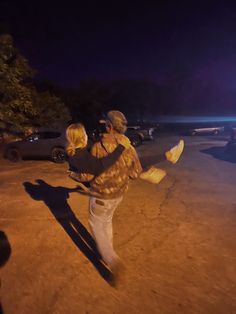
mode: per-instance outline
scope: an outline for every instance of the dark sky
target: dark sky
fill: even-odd
[[[0,5],[1,23],[10,30],[20,50],[38,72],[40,76],[54,81],[62,85],[75,86],[83,79],[95,78],[104,80],[125,78],[148,79],[160,82],[167,80],[177,71],[186,70],[192,72],[193,76],[205,83],[218,84],[221,88],[234,90],[236,86],[236,6],[222,1],[215,1],[202,3],[198,1],[144,1],[139,4],[135,1],[112,1],[108,2],[100,1],[57,1],[20,1],[2,0]]]

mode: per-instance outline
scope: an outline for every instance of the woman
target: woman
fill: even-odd
[[[91,179],[95,176],[99,175],[113,165],[117,161],[124,150],[130,146],[129,140],[125,137],[119,140],[117,148],[110,154],[103,158],[97,158],[91,155],[87,149],[88,137],[85,129],[82,123],[74,123],[69,126],[66,131],[66,135],[68,142],[66,150],[68,155],[69,171],[69,175],[73,180],[83,181],[76,176],[77,172],[79,174],[81,179],[81,174],[85,173],[91,175]]]

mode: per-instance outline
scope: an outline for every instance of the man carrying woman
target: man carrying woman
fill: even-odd
[[[113,237],[112,220],[114,212],[122,200],[124,194],[128,188],[129,180],[138,178],[142,171],[142,167],[137,154],[133,146],[128,145],[122,152],[115,162],[105,169],[104,163],[99,172],[93,171],[88,167],[80,168],[81,171],[76,172],[76,166],[79,170],[79,157],[74,162],[69,157],[70,171],[70,176],[74,179],[81,182],[90,181],[89,217],[89,223],[99,251],[103,260],[113,274],[113,283],[116,284],[123,266],[122,262],[116,253],[113,247]],[[119,111],[109,111],[105,120],[106,128],[106,133],[103,134],[100,141],[94,144],[90,153],[102,163],[110,156],[116,152],[117,148],[121,144],[128,141],[127,137],[124,134],[126,130],[127,121],[123,113]],[[166,154],[166,159],[174,163],[177,161],[183,149],[183,144],[181,147],[174,148]],[[67,131],[67,138],[69,143],[67,149],[69,156],[71,155],[71,147],[76,144],[75,138],[74,141]]]

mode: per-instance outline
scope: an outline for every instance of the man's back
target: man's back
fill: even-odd
[[[93,191],[100,194],[102,198],[110,199],[118,197],[123,195],[128,188],[129,178],[137,178],[142,170],[142,168],[135,150],[132,146],[125,150],[120,157],[116,163],[107,170],[97,177],[91,182],[91,187]],[[103,157],[114,151],[117,146],[117,139],[124,136],[124,135],[116,133],[115,134],[111,133],[112,134],[105,134],[100,142],[97,143],[92,147],[91,154],[99,158]]]

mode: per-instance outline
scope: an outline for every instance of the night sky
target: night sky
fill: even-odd
[[[108,2],[100,1],[79,1],[75,2],[67,1],[58,2],[46,1],[19,1],[3,0],[0,7],[1,17],[1,25],[10,31],[14,38],[16,44],[22,53],[29,61],[32,67],[38,71],[38,77],[48,79],[64,86],[77,86],[81,80],[95,78],[100,80],[123,79],[148,79],[158,83],[162,83],[169,80],[176,71],[187,71],[204,84],[212,84],[226,90],[236,90],[236,42],[235,38],[236,24],[236,9],[234,5],[221,1],[214,1],[201,4],[197,1],[160,1],[145,1],[139,4],[135,1],[112,1]]]

